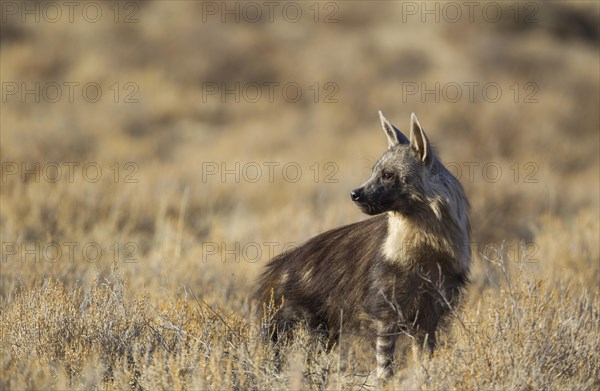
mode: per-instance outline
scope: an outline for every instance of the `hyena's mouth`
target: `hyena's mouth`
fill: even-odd
[[[368,215],[376,215],[385,212],[384,208],[383,208],[378,205],[362,202],[355,202],[355,203],[359,208],[362,212]]]

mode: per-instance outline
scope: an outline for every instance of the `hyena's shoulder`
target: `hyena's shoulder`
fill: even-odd
[[[387,215],[383,214],[355,223],[335,228],[317,235],[304,243],[273,258],[267,265],[261,278],[255,298],[265,301],[272,288],[277,296],[279,290],[287,292],[299,290],[306,293],[312,288],[323,286],[330,286],[332,291],[352,283],[352,279],[357,279],[367,273],[373,264],[382,258],[382,246],[388,231],[388,222]]]

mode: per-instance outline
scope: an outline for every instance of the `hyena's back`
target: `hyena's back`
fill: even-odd
[[[320,328],[329,330],[330,336],[334,338],[341,325],[342,317],[344,329],[359,329],[359,320],[364,319],[363,312],[366,296],[369,292],[369,281],[368,276],[373,266],[381,257],[381,248],[387,234],[388,222],[386,215],[380,215],[370,219],[331,230],[312,238],[301,246],[282,254],[275,258],[268,264],[260,282],[255,297],[259,303],[269,303],[272,294],[276,305],[280,305],[282,296],[284,305],[271,321],[278,331],[286,331],[295,321],[305,320],[310,328]]]

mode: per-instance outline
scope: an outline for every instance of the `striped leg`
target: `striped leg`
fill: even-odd
[[[378,334],[376,340],[376,349],[377,371],[377,378],[381,380],[386,380],[392,377],[393,373],[392,366],[393,357],[397,337],[395,325],[387,326],[381,323],[380,322],[378,329]]]

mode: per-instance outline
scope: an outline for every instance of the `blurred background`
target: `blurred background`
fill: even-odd
[[[0,223],[1,258],[0,267],[0,389],[206,389],[361,388],[370,381],[374,360],[368,343],[350,345],[347,366],[340,366],[339,348],[330,354],[308,347],[312,338],[299,336],[283,353],[290,363],[283,372],[276,370],[272,351],[257,342],[249,297],[256,278],[269,258],[328,229],[367,218],[351,202],[349,192],[367,180],[372,166],[388,146],[377,115],[379,109],[400,129],[407,132],[411,112],[415,112],[447,168],[459,178],[470,200],[473,237],[472,283],[464,309],[431,360],[410,361],[399,347],[398,374],[389,389],[598,389],[600,228],[600,125],[599,2],[593,1],[500,2],[348,1],[296,2],[170,1],[1,1],[0,6],[0,154],[1,158]]]
[[[270,256],[327,229],[366,218],[350,201],[349,191],[364,182],[387,144],[376,113],[380,109],[398,128],[407,131],[411,111],[416,113],[444,162],[461,181],[471,201],[474,248],[478,255],[493,256],[494,251],[513,254],[514,263],[535,271],[597,284],[599,193],[599,10],[597,2],[375,2],[206,2],[170,1],[79,2],[3,2],[0,46],[2,90],[1,128],[2,182],[0,224],[3,247],[1,294],[4,300],[15,287],[49,275],[69,284],[120,270],[133,287],[219,284],[234,289],[247,289]],[[476,261],[474,283],[482,289],[495,278]]]

